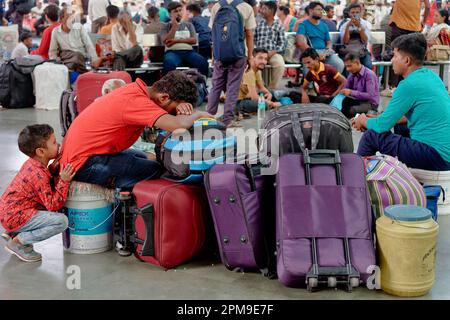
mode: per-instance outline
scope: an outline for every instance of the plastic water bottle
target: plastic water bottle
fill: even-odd
[[[264,121],[266,109],[266,104],[264,96],[263,92],[262,94],[261,92],[258,101],[258,110],[257,114],[258,124],[258,129],[261,129],[263,121]]]

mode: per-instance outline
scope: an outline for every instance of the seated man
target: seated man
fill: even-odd
[[[256,48],[253,52],[253,59],[250,66],[244,74],[241,82],[238,100],[236,107],[236,112],[239,118],[243,118],[247,114],[257,112],[258,106],[259,93],[263,93],[266,101],[266,105],[270,108],[282,106],[280,103],[272,101],[272,94],[264,85],[261,72],[266,66],[268,62],[268,50],[261,48]]]
[[[198,71],[207,77],[208,75],[209,68],[207,60],[199,54],[193,50],[192,46],[197,43],[195,28],[189,21],[181,21],[183,8],[180,2],[173,2],[169,3],[168,8],[170,15],[171,21],[165,25],[160,34],[161,40],[166,45],[163,66],[163,75],[175,69],[180,66],[187,66],[198,69]]]
[[[172,131],[181,128],[190,128],[196,120],[202,117],[212,117],[208,113],[199,111],[193,113],[192,104],[197,100],[197,89],[195,83],[191,80],[182,71],[173,71],[155,83],[149,89],[142,80],[138,79],[133,83],[120,87],[96,100],[75,119],[68,131],[63,143],[62,150],[61,165],[65,167],[70,162],[76,172],[75,180],[99,185],[111,188],[131,188],[139,181],[158,178],[162,171],[160,165],[156,162],[148,159],[145,153],[128,149],[140,136],[146,126],[155,126],[163,130]]]
[[[189,20],[193,25],[198,35],[198,39],[199,51],[200,54],[207,59],[210,59],[212,55],[212,48],[211,50],[212,39],[211,30],[208,25],[209,23],[209,18],[201,16],[201,8],[199,4],[195,3],[192,3],[187,6],[187,9],[192,16]]]
[[[114,59],[113,70],[123,70],[126,68],[137,68],[141,66],[143,62],[143,50],[138,44],[138,36],[141,36],[143,32],[142,27],[134,23],[130,15],[126,12],[119,13],[119,22],[112,27],[112,36],[111,34],[112,49],[114,52]]]
[[[338,72],[342,73],[344,69],[344,65],[342,60],[339,57],[332,49],[332,44],[327,24],[323,21],[321,21],[324,7],[320,2],[311,2],[308,7],[309,17],[299,25],[297,32],[297,47],[303,52],[311,46],[320,54],[321,60],[324,60],[326,64],[332,65]]]
[[[350,53],[345,56],[344,63],[349,74],[343,90],[340,92],[347,97],[343,100],[341,112],[350,119],[354,117],[358,113],[368,113],[370,110],[377,111],[380,98],[378,80],[376,74],[371,70],[361,64],[359,56]]]
[[[60,26],[59,19],[59,8],[55,5],[48,5],[44,10],[44,19],[48,22],[49,26],[45,28],[43,32],[41,41],[39,46],[36,50],[32,51],[32,55],[40,55],[45,59],[49,59],[49,49],[51,41],[52,35],[53,30],[59,26]]]
[[[427,48],[426,38],[421,34],[408,34],[396,38],[391,45],[394,50],[392,62],[394,72],[405,78],[399,84],[384,112],[378,118],[368,118],[363,114],[352,121],[354,127],[358,130],[365,131],[358,148],[358,154],[362,156],[371,156],[378,152],[396,157],[410,168],[439,171],[450,170],[450,97],[442,81],[434,72],[426,68],[422,67]],[[395,134],[390,131],[402,119],[406,119],[410,133],[410,138]]]
[[[345,46],[339,51],[343,55],[350,53],[358,54],[363,65],[370,69],[372,68],[372,59],[371,54],[368,49],[368,45],[370,37],[371,28],[371,24],[367,21],[361,18],[362,15],[361,10],[362,9],[360,4],[352,4],[349,8],[349,14],[350,20],[343,24],[340,34],[342,42]]]
[[[309,70],[305,78],[301,91],[301,103],[324,103],[329,104],[332,100],[343,89],[346,80],[333,66],[325,64],[320,61],[320,57],[317,51],[312,48],[308,48],[303,53],[301,57],[302,62]],[[311,82],[315,82],[319,87],[318,96],[308,96],[307,90]]]
[[[23,57],[29,55],[29,51],[33,44],[33,37],[31,33],[29,32],[23,32],[20,36],[19,41],[20,39],[20,41],[13,50],[11,55],[11,59],[14,59],[19,57]]]
[[[285,67],[285,63],[281,54],[284,52],[287,44],[284,28],[278,20],[275,20],[275,15],[277,11],[277,4],[273,1],[262,2],[261,14],[263,18],[258,22],[254,36],[254,41],[255,47],[266,49],[269,53],[269,62],[271,66],[271,75],[269,84],[269,88],[273,90],[277,89],[279,83],[284,73]]]
[[[63,10],[61,17],[61,25],[55,28],[52,33],[49,51],[49,59],[53,60],[58,58],[72,71],[76,71],[82,73],[87,71],[85,64],[85,59],[90,58],[92,67],[96,68],[101,65],[103,61],[106,61],[106,58],[99,58],[96,53],[94,46],[87,33],[81,24],[76,21],[77,15],[67,10]]]

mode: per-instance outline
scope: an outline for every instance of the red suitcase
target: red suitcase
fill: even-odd
[[[76,105],[78,113],[82,112],[85,108],[89,106],[93,101],[102,95],[102,89],[104,82],[110,79],[121,79],[128,83],[132,82],[131,76],[127,72],[123,71],[118,71],[100,70],[98,71],[91,71],[83,74],[78,77],[76,81],[77,103]]]
[[[141,260],[168,269],[173,268],[189,260],[198,254],[204,246],[206,237],[205,221],[207,209],[204,189],[198,186],[176,183],[162,179],[138,182],[133,189],[133,193],[140,212],[135,217],[135,256]]]

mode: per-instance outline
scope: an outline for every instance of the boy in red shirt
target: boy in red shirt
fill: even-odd
[[[192,105],[196,102],[198,94],[196,84],[184,73],[180,71],[172,71],[148,88],[142,80],[138,79],[134,82],[119,88],[97,99],[77,116],[71,125],[63,142],[61,164],[72,164],[76,172],[75,180],[82,182],[100,185],[109,188],[131,189],[138,181],[160,178],[162,171],[158,162],[148,159],[146,154],[137,150],[128,149],[137,141],[146,126],[159,128],[170,132],[179,129],[189,129],[196,120],[203,117],[213,117],[207,113],[199,111],[193,113]]]
[[[302,92],[301,103],[324,103],[329,104],[338,93],[344,88],[346,79],[332,66],[324,63],[320,61],[320,57],[317,51],[312,48],[308,48],[303,53],[301,57],[303,64],[307,67],[309,71],[306,76],[302,88]],[[315,82],[319,87],[318,96],[308,96],[307,91],[308,87],[311,82]]]
[[[45,59],[49,59],[48,54],[53,30],[61,24],[58,22],[59,18],[59,8],[55,5],[48,5],[44,10],[44,19],[48,22],[49,26],[43,31],[42,38],[39,47],[35,50],[30,53],[32,54],[41,56]]]
[[[2,235],[8,242],[4,249],[26,262],[36,262],[42,259],[41,255],[33,250],[33,244],[47,239],[64,231],[68,225],[68,218],[63,214],[49,211],[56,211],[62,208],[66,200],[71,180],[75,173],[70,163],[60,171],[60,177],[54,180],[48,168],[49,161],[57,157],[59,146],[56,141],[53,128],[46,124],[30,125],[22,130],[18,139],[19,150],[30,157],[23,165],[0,199],[0,221],[7,232]]]

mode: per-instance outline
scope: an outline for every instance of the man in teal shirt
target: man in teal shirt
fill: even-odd
[[[383,113],[377,118],[367,118],[364,113],[351,121],[356,130],[365,131],[358,148],[358,154],[362,156],[374,155],[377,151],[396,157],[409,167],[414,168],[437,171],[450,170],[450,98],[442,81],[433,71],[422,67],[427,48],[426,38],[421,34],[415,33],[398,37],[392,44],[394,51],[392,62],[394,72],[404,77],[395,91],[390,102]],[[410,133],[410,138],[391,133],[391,129],[398,123],[406,122]]]

